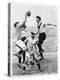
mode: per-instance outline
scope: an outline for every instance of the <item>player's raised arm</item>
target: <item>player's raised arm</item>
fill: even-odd
[[[31,12],[29,11],[27,11],[25,15],[25,16],[24,20],[20,23],[19,28],[24,29],[26,28],[26,24],[25,24],[29,16],[30,17],[31,16]]]

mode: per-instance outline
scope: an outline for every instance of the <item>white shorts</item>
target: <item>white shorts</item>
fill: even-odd
[[[26,46],[24,42],[20,40],[18,40],[15,44],[24,50],[26,49]]]

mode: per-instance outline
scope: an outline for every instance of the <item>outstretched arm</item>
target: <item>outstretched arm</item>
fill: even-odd
[[[56,25],[54,24],[47,23],[47,25],[51,26],[55,26],[56,28]]]
[[[25,22],[26,24],[27,18],[27,14],[25,14],[25,17],[23,21],[19,23],[19,27],[17,27],[21,29],[24,28],[25,30],[26,27]]]

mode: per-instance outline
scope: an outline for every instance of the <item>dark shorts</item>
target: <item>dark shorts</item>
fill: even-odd
[[[46,35],[44,31],[43,33],[40,33],[39,36],[39,42],[38,40],[39,44],[42,44],[45,39],[46,39]]]

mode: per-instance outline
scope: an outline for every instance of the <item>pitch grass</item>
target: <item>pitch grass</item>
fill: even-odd
[[[12,69],[13,75],[16,75],[14,76],[18,75],[22,75],[35,74],[39,73],[40,74],[46,74],[50,73],[48,74],[53,73],[57,73],[57,53],[55,52],[51,52],[53,53],[44,53],[44,55],[45,59],[41,61],[40,62],[41,67],[41,71],[39,71],[37,66],[35,64],[33,68],[31,68],[27,67],[26,71],[24,73],[22,69],[20,69],[16,64],[18,63],[13,63],[12,65]]]

